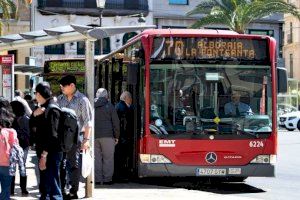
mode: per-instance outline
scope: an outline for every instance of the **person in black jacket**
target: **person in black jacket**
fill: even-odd
[[[24,154],[24,161],[26,167],[26,162],[30,144],[29,139],[30,141],[29,115],[28,117],[25,110],[25,107],[21,102],[17,101],[13,101],[10,103],[14,114],[15,114],[15,117],[13,122],[12,127],[16,130],[20,146],[22,147]],[[29,194],[26,187],[27,183],[27,176],[20,176],[20,185],[22,193],[22,195],[27,195]],[[14,195],[15,183],[15,176],[13,176],[11,186],[11,195]]]
[[[112,184],[112,178],[114,171],[114,156],[115,146],[118,142],[119,137],[120,133],[120,128],[118,116],[116,111],[114,107],[108,100],[108,94],[107,90],[103,88],[99,88],[96,94],[95,111],[95,152],[95,180],[96,184]]]
[[[39,182],[41,196],[40,199],[42,200],[50,198],[50,199],[61,200],[63,199],[61,190],[60,185],[60,180],[59,173],[62,157],[62,151],[59,140],[58,135],[59,137],[58,129],[59,125],[60,111],[54,108],[49,109],[48,106],[56,103],[53,99],[49,83],[43,82],[37,85],[35,89],[35,93],[36,99],[40,106],[40,107],[35,110],[32,115],[31,118],[32,123],[36,130],[36,150],[37,156],[39,160],[40,178],[40,184]]]
[[[120,121],[120,135],[119,142],[116,146],[115,155],[115,171],[114,178],[118,181],[127,181],[128,178],[130,178],[130,169],[133,167],[132,164],[133,151],[132,153],[133,147],[133,113],[132,98],[131,94],[127,91],[125,91],[120,95],[120,100],[116,106],[116,110]]]

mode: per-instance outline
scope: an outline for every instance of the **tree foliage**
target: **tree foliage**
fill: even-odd
[[[2,35],[3,26],[5,25],[9,25],[7,21],[11,19],[18,19],[19,17],[19,7],[22,5],[27,6],[27,5],[32,2],[28,0],[0,0],[0,11],[3,11],[1,12],[0,21],[0,35]]]
[[[244,33],[248,25],[255,20],[263,18],[271,15],[277,13],[288,13],[293,15],[300,19],[300,14],[295,6],[282,0],[205,0],[196,6],[197,7],[186,14],[189,16],[203,14],[201,15],[205,15],[197,21],[192,25],[192,28],[199,28],[206,25],[218,24],[227,26],[231,30],[235,31],[239,33]]]

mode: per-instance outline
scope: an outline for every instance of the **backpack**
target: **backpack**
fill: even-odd
[[[29,117],[25,115],[23,116],[18,117],[14,120],[12,128],[13,127],[16,130],[20,146],[24,149],[30,146],[30,138],[29,121]]]
[[[77,116],[74,110],[65,107],[61,108],[58,105],[54,104],[49,104],[48,108],[46,109],[45,113],[46,119],[50,109],[56,109],[60,111],[59,128],[58,133],[58,137],[62,151],[66,152],[70,151],[73,145],[77,145],[78,142],[79,128],[77,117]]]

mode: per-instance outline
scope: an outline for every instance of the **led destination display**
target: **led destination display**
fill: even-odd
[[[188,59],[215,59],[226,60],[230,59],[237,60],[247,60],[266,61],[268,57],[267,39],[249,39],[227,38],[208,38],[210,37],[202,38],[170,38],[155,38],[153,48],[152,54],[152,58],[157,59],[179,59],[183,60]]]

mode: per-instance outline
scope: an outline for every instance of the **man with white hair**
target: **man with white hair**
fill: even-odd
[[[127,91],[125,91],[121,94],[119,103],[116,106],[116,108],[120,122],[120,135],[119,142],[116,146],[115,161],[115,173],[114,177],[119,181],[127,181],[130,176],[130,172],[129,168],[132,168],[131,164],[132,162],[131,157],[132,159],[133,135],[133,115],[132,98],[131,94]]]
[[[99,88],[96,93],[95,112],[95,140],[94,145],[95,151],[94,149],[95,161],[95,180],[96,184],[108,184],[106,185],[112,184],[112,178],[114,171],[114,158],[115,146],[118,142],[119,137],[120,133],[120,128],[119,119],[116,111],[114,107],[108,100],[108,94],[107,90],[103,88]]]

